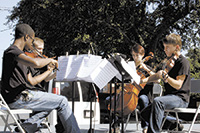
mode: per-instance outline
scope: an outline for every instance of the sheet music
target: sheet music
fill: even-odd
[[[129,63],[129,64],[125,62],[125,61],[122,57],[121,60],[121,64],[122,66],[126,71],[138,85],[140,82],[140,77],[137,73],[136,70],[132,65],[132,63]]]
[[[58,57],[58,62],[59,66],[58,67],[59,71],[57,71],[56,79],[59,80],[63,80],[64,78],[67,74],[67,69],[66,69],[69,64],[70,66],[70,63],[69,58],[65,56],[60,56],[62,57]]]
[[[82,78],[87,78],[101,62],[103,59],[101,59],[101,56],[95,56],[91,55],[89,56],[85,56],[82,61],[81,68],[77,75],[77,77],[81,79]]]
[[[92,73],[90,76],[92,80],[92,82],[93,80],[95,84],[101,89],[105,86],[106,86],[106,85],[112,78],[118,74],[119,74],[118,70],[106,59],[104,59],[99,65]]]
[[[95,83],[101,90],[114,76],[119,75],[120,75],[117,69],[106,59],[102,59],[101,56],[89,55],[81,55],[77,56],[75,55],[71,55],[67,57],[66,56],[62,56],[58,58],[59,67],[58,68],[60,71],[57,72],[57,75],[56,80],[61,81],[76,81],[80,80],[88,82]]]
[[[67,72],[64,78],[65,79],[69,81],[72,81],[77,80],[77,76],[82,66],[82,64],[84,56],[82,55],[77,55],[79,56],[73,55],[68,57],[70,58],[68,59],[72,59],[70,61],[70,65],[66,68],[67,70]]]

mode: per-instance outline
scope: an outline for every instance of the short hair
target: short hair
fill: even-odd
[[[15,39],[21,38],[22,37],[26,35],[28,35],[33,36],[35,33],[33,29],[27,24],[23,23],[24,24],[18,24],[15,29]]]
[[[43,43],[44,45],[44,42],[41,38],[37,37],[34,38],[34,42],[36,42]]]
[[[145,53],[145,52],[144,48],[140,45],[136,43],[136,44],[131,47],[131,51],[134,51],[136,53],[140,53],[138,54],[144,55]]]
[[[179,45],[181,49],[182,45],[181,36],[177,34],[173,33],[172,33],[168,35],[163,39],[163,43],[166,44],[168,44]]]

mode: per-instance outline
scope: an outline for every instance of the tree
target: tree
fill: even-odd
[[[115,52],[124,53],[122,54],[130,55],[129,47],[137,43],[141,44],[146,50],[146,54],[151,51],[155,53],[157,62],[164,58],[163,46],[160,44],[163,37],[171,32],[175,32],[181,35],[184,43],[182,48],[190,48],[190,44],[192,44],[196,47],[198,47],[199,41],[199,31],[200,7],[199,0],[159,0],[161,1],[153,0],[104,0],[37,0],[23,0],[18,3],[18,6],[14,8],[10,17],[9,18],[9,22],[16,20],[20,23],[27,23],[31,25],[36,32],[36,36],[43,38],[46,44],[45,50],[50,52],[49,56],[57,56],[65,54],[65,52],[69,52],[69,54],[75,54],[77,50],[81,53],[85,53],[91,48],[96,54],[105,56],[107,54]],[[154,7],[151,10],[150,7]]]
[[[187,55],[185,55],[189,57],[188,59],[190,62],[190,66],[191,78],[198,79],[200,79],[200,57],[199,59],[200,55],[200,49],[196,48],[191,48],[190,50],[189,48]]]

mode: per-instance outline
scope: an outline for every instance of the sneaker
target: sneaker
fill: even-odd
[[[177,131],[176,128],[176,122],[170,126],[169,130]],[[178,131],[182,131],[184,128],[184,126],[182,124],[178,123]]]
[[[179,122],[178,127],[178,131],[183,131],[184,127],[182,123],[181,125]]]
[[[142,133],[147,133],[147,130],[149,129],[146,128],[142,130]]]

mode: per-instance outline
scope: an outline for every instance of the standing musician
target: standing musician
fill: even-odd
[[[56,60],[49,58],[44,59],[28,57],[22,50],[33,50],[33,44],[35,36],[34,30],[27,24],[17,24],[15,31],[15,39],[13,45],[9,46],[4,52],[3,59],[2,84],[1,93],[5,100],[8,104],[10,108],[14,108],[19,109],[21,108],[30,109],[37,113],[24,121],[21,125],[25,131],[29,133],[33,133],[39,129],[40,124],[47,115],[54,109],[58,110],[58,115],[63,125],[66,133],[81,133],[73,113],[69,106],[68,101],[66,97],[50,93],[39,91],[35,91],[35,85],[39,83],[43,80],[50,74],[51,74],[54,68],[59,66]],[[39,68],[46,66],[48,64],[48,70],[38,76],[32,77],[28,68],[28,67]]]
[[[155,73],[152,71],[151,72],[151,68],[145,64],[144,65],[143,59],[145,52],[144,48],[140,45],[138,44],[134,44],[136,45],[132,46],[131,51],[132,56],[134,60],[136,66],[136,70],[146,76],[143,78],[149,77],[147,76],[151,75]],[[138,97],[139,97],[138,102],[139,109],[140,111],[149,105],[152,101],[152,92],[153,84],[148,84],[146,85],[145,85],[144,89],[141,90]],[[147,121],[143,120],[141,120],[141,125],[143,129],[143,133],[146,133],[147,131],[148,125],[149,125]]]
[[[149,121],[148,132],[149,133],[159,133],[160,131],[161,125],[164,115],[164,111],[167,109],[172,109],[178,107],[183,107],[183,108],[187,107],[189,102],[190,86],[190,65],[188,61],[180,52],[182,45],[181,37],[177,34],[172,33],[168,35],[167,35],[163,41],[164,48],[165,54],[166,52],[167,57],[177,57],[171,70],[164,69],[159,71],[155,74],[142,81],[145,82],[153,82],[154,80],[161,79],[164,81],[164,86],[166,91],[164,92],[164,96],[158,97],[156,97],[153,101],[153,102],[149,108],[145,108],[141,113],[142,117],[146,120]],[[171,61],[167,65],[173,64],[172,60],[168,60]],[[166,66],[166,68],[171,68],[168,66]]]

